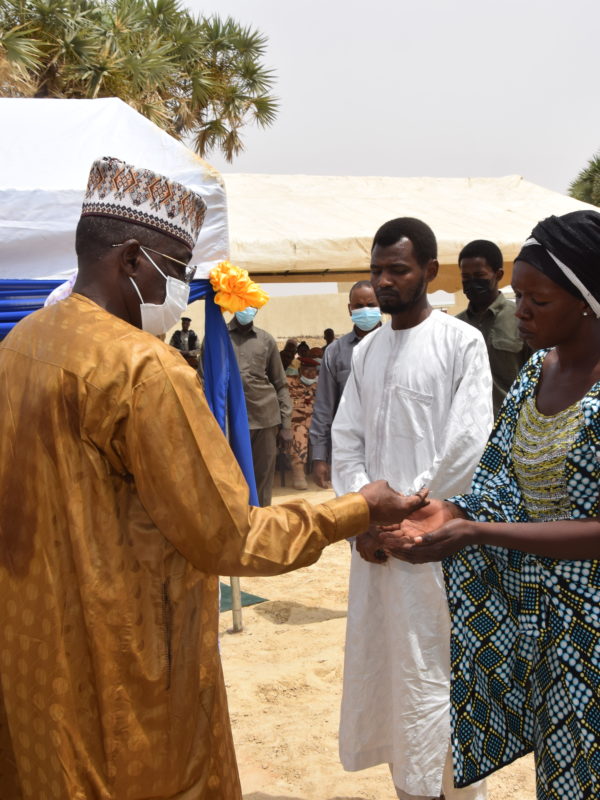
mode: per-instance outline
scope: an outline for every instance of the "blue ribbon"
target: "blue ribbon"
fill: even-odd
[[[242,383],[237,361],[221,309],[214,301],[214,292],[208,280],[197,280],[192,282],[190,289],[190,301],[205,298],[204,390],[208,404],[219,425],[228,438],[249,487],[251,505],[258,506],[258,500],[254,472],[246,406]],[[49,293],[64,282],[63,280],[0,280],[0,337],[4,337],[25,316],[42,307]]]
[[[42,307],[48,295],[52,291],[64,282],[64,280],[0,280],[0,337],[7,335],[14,325],[27,315]]]
[[[248,484],[250,495],[250,505],[259,506],[254,471],[246,405],[242,382],[235,354],[221,308],[214,301],[214,292],[208,280],[192,281],[190,296],[190,302],[205,297],[205,327],[203,372],[206,399],[211,410],[222,430],[229,439],[233,451]]]

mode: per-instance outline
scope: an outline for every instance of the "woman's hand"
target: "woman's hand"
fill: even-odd
[[[427,505],[411,513],[407,520],[412,522],[415,526],[420,528],[424,533],[436,530],[453,518],[465,518],[462,509],[458,506],[452,503],[446,501],[435,499],[430,499]]]
[[[426,527],[409,519],[403,522],[397,530],[382,530],[379,535],[381,546],[386,554],[396,557],[414,564],[441,560],[472,544],[477,544],[477,523],[471,520],[460,518],[455,518],[448,521],[435,531],[427,532]]]
[[[402,542],[407,546],[412,545],[412,540],[416,536],[434,531],[438,529],[451,519],[463,516],[462,510],[454,504],[439,500],[429,500],[428,504],[412,512],[404,522],[388,526],[379,526],[379,532],[395,533],[399,546]]]

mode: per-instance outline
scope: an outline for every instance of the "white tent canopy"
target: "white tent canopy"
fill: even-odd
[[[474,239],[491,239],[499,245],[507,262],[512,261],[534,225],[542,218],[591,206],[529,182],[518,176],[495,178],[428,178],[348,177],[296,175],[224,174],[228,200],[231,258],[234,263],[274,280],[283,272],[291,280],[342,280],[340,273],[367,271],[373,234],[384,221],[401,216],[417,217],[431,225],[438,240],[440,264],[445,267],[434,287],[453,291],[458,288],[457,256],[464,245]]]
[[[228,234],[225,195],[220,174],[178,141],[119,99],[80,100],[11,98],[0,100],[0,151],[2,155],[2,169],[0,173],[0,279],[37,278],[60,278],[68,276],[75,267],[74,234],[91,163],[98,157],[111,156],[154,170],[186,185],[203,196],[208,206],[208,212],[194,255],[196,263],[209,267],[226,258],[228,253]]]
[[[433,288],[454,291],[458,288],[457,256],[463,244],[478,237],[496,241],[510,263],[524,240],[538,219],[589,206],[515,176],[499,178],[414,178],[229,174],[222,175],[176,140],[119,99],[79,100],[0,98],[0,144],[4,164],[0,176],[0,278],[63,278],[75,268],[74,233],[90,166],[95,157],[112,155],[163,173],[199,192],[207,201],[208,213],[194,255],[195,262],[208,268],[227,257],[229,228],[232,261],[260,275],[260,280],[353,280],[368,269],[372,235],[382,222],[398,216],[416,216],[431,225],[438,239],[441,273]],[[222,181],[226,179],[227,203]]]

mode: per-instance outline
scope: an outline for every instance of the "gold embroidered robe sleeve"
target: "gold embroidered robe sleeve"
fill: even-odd
[[[193,564],[202,571],[224,575],[276,574],[312,563],[318,558],[324,546],[347,536],[349,527],[355,528],[359,519],[368,526],[366,503],[358,496],[331,501],[314,507],[302,500],[267,510],[248,507],[248,491],[242,474],[205,401],[193,372],[184,365],[177,365],[159,373],[135,388],[131,409],[122,432],[123,441],[111,444],[129,460],[125,467],[131,472],[143,506],[163,535]]]

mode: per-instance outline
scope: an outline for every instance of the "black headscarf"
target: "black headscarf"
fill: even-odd
[[[552,255],[569,268],[593,297],[600,302],[600,213],[590,210],[574,211],[561,216],[551,216],[540,222],[532,229],[531,238],[537,243],[526,242],[516,258],[534,266],[563,288],[581,299],[583,295],[553,259]]]

